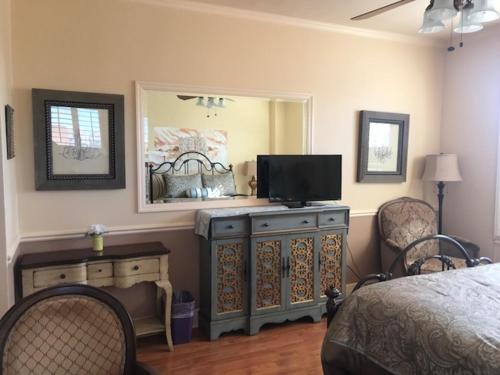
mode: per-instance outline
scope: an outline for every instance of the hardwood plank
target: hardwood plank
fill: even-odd
[[[240,332],[223,334],[218,341],[211,342],[195,330],[193,341],[189,343],[175,346],[175,352],[168,352],[164,339],[158,336],[138,340],[138,360],[158,370],[161,374],[178,375],[213,375],[217,374],[246,375],[260,375],[289,374],[295,375],[322,374],[320,355],[321,346],[326,330],[326,320],[324,319],[319,323],[312,323],[308,319],[277,325],[266,325],[257,336],[248,336]]]

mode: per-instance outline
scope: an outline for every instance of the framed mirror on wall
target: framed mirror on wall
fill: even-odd
[[[311,154],[312,110],[312,97],[307,94],[289,94],[230,90],[204,87],[182,86],[140,82],[136,82],[138,159],[138,200],[139,212],[174,210],[187,210],[214,207],[247,206],[267,203],[256,199],[255,162],[258,154]]]
[[[39,89],[32,89],[35,159],[35,182],[37,190],[67,190],[112,189],[125,188],[124,133],[124,97],[120,95],[62,91]]]

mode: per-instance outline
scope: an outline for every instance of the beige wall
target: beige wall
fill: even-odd
[[[214,116],[214,109],[210,110],[208,118],[206,107],[196,106],[196,100],[181,101],[172,93],[149,90],[146,94],[148,123],[149,129],[149,149],[154,150],[154,128],[161,127],[188,128],[202,130],[223,130],[227,132],[227,140],[228,162],[233,165],[237,192],[241,194],[250,194],[248,183],[250,178],[244,175],[245,161],[255,160],[257,154],[269,154],[269,98],[231,97],[235,102],[226,101],[225,108],[217,110],[217,116]]]
[[[0,126],[0,149],[1,153],[0,172],[0,213],[3,218],[0,223],[0,315],[13,300],[12,289],[12,273],[11,260],[16,251],[18,239],[17,199],[16,186],[16,159],[12,159],[7,162],[6,155],[5,124],[4,107],[7,103],[13,106],[12,95],[12,75],[11,52],[11,0],[0,0]],[[17,124],[17,112],[14,119]],[[17,146],[19,147],[19,140],[17,139]]]
[[[271,131],[272,135],[270,141],[270,146],[273,154],[299,154],[305,149],[304,104],[299,102],[286,102],[278,101],[273,103],[272,102],[271,125],[273,128]]]
[[[489,30],[489,35],[478,35],[479,39],[473,39],[467,42],[463,48],[447,55],[441,143],[441,151],[458,154],[463,180],[458,183],[449,183],[446,189],[444,213],[444,226],[445,232],[465,237],[479,244],[481,248],[481,255],[494,257],[494,231],[495,195],[497,172],[498,129],[500,124],[500,28]],[[496,252],[496,260],[500,262],[500,252]]]
[[[443,68],[443,52],[433,47],[357,36],[199,13],[130,1],[106,0],[47,0],[43,1],[17,0],[14,4],[14,72],[15,100],[18,112],[19,163],[18,180],[21,232],[27,234],[66,231],[83,231],[89,223],[102,222],[111,227],[193,222],[191,212],[138,214],[136,191],[136,141],[133,81],[137,80],[245,89],[311,93],[314,98],[313,152],[318,153],[339,153],[344,154],[343,201],[355,210],[372,210],[388,199],[403,195],[422,196],[422,184],[419,178],[424,154],[438,152]],[[125,94],[127,189],[111,191],[84,191],[38,192],[34,190],[33,147],[30,89],[34,87]],[[358,125],[358,111],[363,109],[409,113],[411,117],[408,171],[408,181],[403,184],[355,184]]]

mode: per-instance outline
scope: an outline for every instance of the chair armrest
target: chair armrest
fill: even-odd
[[[387,245],[394,250],[398,251],[402,251],[403,250],[396,242],[389,238],[384,238],[383,240],[385,243]]]
[[[141,362],[136,362],[135,371],[135,375],[160,375],[160,372],[153,368]]]

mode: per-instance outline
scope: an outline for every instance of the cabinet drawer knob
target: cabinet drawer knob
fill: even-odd
[[[137,265],[136,264],[133,268],[133,270],[137,271],[138,269],[139,271],[139,266]]]
[[[311,222],[308,220],[303,220],[302,223],[304,224],[308,224]]]
[[[101,273],[102,271],[102,269],[98,269],[98,272]]]
[[[335,220],[335,218],[334,217],[330,217],[328,220],[331,222],[334,222]]]
[[[228,229],[234,229],[234,225],[230,224],[225,227]]]
[[[61,274],[60,277],[60,279],[65,279],[66,277],[66,275],[65,274]]]
[[[269,224],[267,223],[263,223],[262,226],[265,227],[269,227]]]

